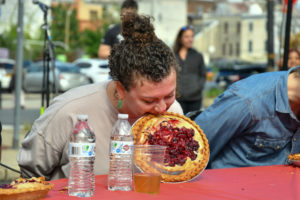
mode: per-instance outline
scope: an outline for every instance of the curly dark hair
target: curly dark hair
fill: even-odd
[[[142,77],[155,82],[160,82],[171,73],[171,69],[175,69],[176,73],[178,68],[176,59],[172,51],[164,42],[157,38],[154,32],[154,28],[151,22],[151,17],[147,16],[143,16],[136,14],[128,14],[122,20],[122,33],[124,40],[119,44],[114,46],[109,57],[110,74],[113,80],[120,81],[127,91],[135,84],[136,77]]]
[[[125,9],[124,8],[128,9],[128,8],[132,9],[136,9],[137,10],[138,9],[138,5],[136,1],[134,0],[125,0],[122,4],[121,9]]]

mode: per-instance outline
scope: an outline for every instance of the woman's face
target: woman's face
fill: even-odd
[[[300,65],[300,58],[298,53],[293,51],[289,53],[288,60],[288,67],[291,68],[295,66],[296,66]]]
[[[128,91],[124,90],[123,107],[119,110],[123,113],[128,113],[130,118],[135,120],[147,113],[156,114],[162,113],[168,110],[168,109],[173,103],[175,99],[176,85],[176,73],[173,68],[170,75],[165,78],[160,82],[153,82],[146,79],[142,77],[137,78],[135,86]]]
[[[193,44],[194,38],[194,33],[192,29],[188,29],[184,31],[181,38],[181,42],[183,47],[187,48],[191,48]]]

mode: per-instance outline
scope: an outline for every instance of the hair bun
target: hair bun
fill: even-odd
[[[152,24],[151,25],[151,20],[152,18],[148,16],[142,16],[135,14],[128,14],[123,16],[122,21],[122,34],[126,42],[132,43],[138,46],[144,46],[156,40],[157,40],[157,38],[154,32],[154,28]]]

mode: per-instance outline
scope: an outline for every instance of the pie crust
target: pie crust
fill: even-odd
[[[300,161],[300,153],[295,153],[297,154],[289,154],[288,157],[289,160],[295,160]]]
[[[7,184],[1,185],[0,192],[0,200],[35,200],[43,198],[47,195],[48,191],[52,189],[54,185],[52,183],[46,182],[44,177],[40,177],[38,178],[34,177],[29,179],[20,178],[14,181],[10,184]]]
[[[164,166],[153,166],[153,164],[141,159],[134,162],[138,162],[139,168],[153,168],[153,171],[156,171],[157,167],[162,167],[162,182],[182,182],[187,181],[192,179],[198,175],[204,170],[207,165],[209,158],[209,145],[206,136],[197,124],[189,118],[179,114],[169,112],[159,115],[153,115],[151,114],[144,116],[134,123],[132,127],[132,132],[134,136],[134,144],[141,145],[151,145],[150,141],[156,133],[160,130],[162,125],[167,124],[172,126],[173,128],[193,130],[194,133],[191,140],[195,140],[199,144],[199,148],[194,151],[195,156],[192,160],[191,157],[185,157],[186,160],[181,163],[171,164],[174,166],[170,166],[170,164],[165,161]],[[169,153],[168,148],[171,144],[175,136],[174,132],[173,132],[166,137],[168,137],[169,145],[163,145],[168,147],[166,153]],[[180,150],[177,150],[177,155],[181,154]],[[188,148],[189,144],[185,144],[186,148]],[[165,155],[165,160],[167,156],[171,157],[169,155]],[[153,136],[149,139],[150,134]],[[159,142],[160,139],[156,140]],[[173,131],[175,129],[170,129]]]

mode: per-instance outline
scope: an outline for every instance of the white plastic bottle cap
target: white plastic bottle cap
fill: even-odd
[[[128,119],[128,114],[118,114],[118,118],[121,119]]]
[[[84,114],[78,114],[77,117],[77,119],[81,121],[85,121],[88,120],[88,115]]]

